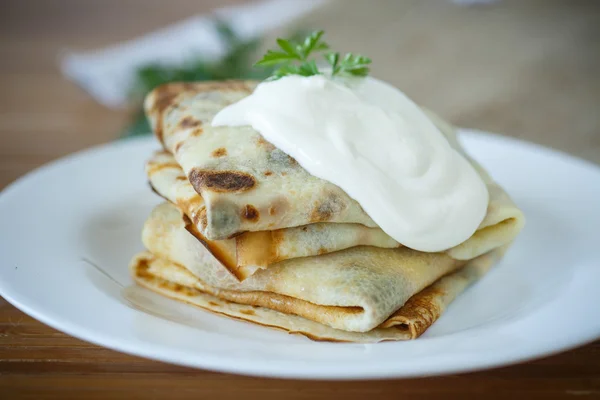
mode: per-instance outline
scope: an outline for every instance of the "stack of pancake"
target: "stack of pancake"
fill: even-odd
[[[276,148],[250,127],[211,127],[211,120],[217,112],[253,92],[256,82],[229,81],[221,82],[167,84],[157,88],[146,97],[145,110],[163,150],[152,155],[145,166],[152,189],[166,201],[154,209],[143,228],[142,238],[147,251],[135,256],[130,266],[133,277],[138,284],[164,295],[228,316],[305,335],[316,340],[367,342],[414,339],[432,325],[453,300],[471,284],[485,274],[502,255],[524,225],[523,215],[501,188],[460,148],[453,128],[428,111],[428,115],[449,140],[450,144],[470,161],[488,186],[490,197],[487,215],[473,236],[461,244],[443,252],[425,253],[403,246],[381,230],[356,202],[337,186],[309,174],[295,160]]]

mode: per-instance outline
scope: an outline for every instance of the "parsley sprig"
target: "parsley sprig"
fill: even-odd
[[[278,38],[277,43],[280,49],[276,50],[268,50],[261,60],[256,63],[255,66],[266,67],[280,66],[272,72],[268,80],[275,80],[285,76],[292,75],[309,76],[321,74],[314,59],[311,59],[315,54],[330,49],[329,45],[321,39],[325,31],[320,30],[312,33],[305,38],[303,42],[299,43],[289,40]],[[331,67],[331,76],[341,75],[362,76],[368,75],[371,61],[369,58],[358,54],[347,53],[342,59],[339,52],[328,51],[324,54],[324,58]]]

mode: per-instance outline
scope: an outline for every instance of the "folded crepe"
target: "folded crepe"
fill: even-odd
[[[146,164],[146,171],[151,186],[155,192],[181,209],[186,215],[187,229],[228,269],[240,280],[247,278],[259,268],[265,268],[274,263],[288,259],[324,254],[360,245],[367,245],[386,248],[400,247],[400,244],[378,228],[371,228],[358,224],[315,223],[299,227],[286,228],[268,231],[248,232],[242,233],[230,239],[220,240],[208,240],[197,228],[197,220],[207,212],[201,196],[196,192],[171,154],[162,151],[154,154]]]
[[[193,187],[202,197],[206,210],[198,221],[200,232],[210,240],[223,240],[245,231],[262,231],[299,226],[320,222],[358,223],[370,227],[376,226],[372,220],[353,199],[337,186],[309,174],[292,158],[268,142],[257,132],[250,127],[211,127],[213,116],[224,107],[247,96],[256,84],[252,82],[226,81],[222,82],[165,84],[155,89],[145,98],[145,110],[156,135],[168,152],[172,153]]]
[[[248,95],[256,83],[234,81],[170,84],[159,87],[147,96],[144,108],[165,151],[156,153],[147,163],[146,170],[151,185],[156,192],[168,201],[155,209],[143,228],[143,241],[148,251],[136,256],[131,263],[131,272],[137,283],[160,293],[225,315],[304,334],[314,339],[367,342],[417,338],[436,320],[455,297],[487,271],[501,256],[524,225],[523,215],[506,194],[477,163],[468,157],[458,143],[453,127],[426,111],[432,120],[446,136],[450,144],[470,161],[487,185],[490,199],[486,216],[473,236],[458,246],[436,253],[419,252],[403,246],[384,233],[352,198],[337,186],[309,174],[290,157],[266,141],[250,127],[211,127],[211,120],[222,108]]]
[[[265,268],[274,263],[289,259],[324,254],[362,245],[366,245],[384,248],[396,248],[402,245],[378,228],[371,228],[358,224],[330,223],[319,223],[270,231],[246,232],[229,239],[210,241],[197,228],[197,224],[192,222],[205,212],[205,206],[201,197],[193,188],[172,155],[164,151],[154,154],[146,164],[146,171],[152,188],[162,197],[178,206],[186,216],[186,228],[228,269],[241,281],[260,268]],[[487,216],[476,234],[464,243],[446,251],[455,259],[470,259],[509,242],[521,228],[522,218],[521,214],[501,188],[491,182],[488,187],[492,196]]]
[[[382,249],[369,246],[356,247],[325,255],[301,258],[276,263],[268,269],[258,271],[243,282],[238,282],[186,229],[181,212],[173,204],[165,203],[154,209],[143,230],[143,241],[148,251],[135,256],[131,264],[132,275],[138,284],[167,296],[193,304],[214,312],[306,335],[312,339],[363,342],[414,339],[424,332],[442,313],[454,298],[485,273],[504,252],[505,246],[469,261],[457,261],[442,253],[424,253],[406,248]]]

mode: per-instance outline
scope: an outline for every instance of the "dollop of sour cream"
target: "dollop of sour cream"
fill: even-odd
[[[485,183],[467,160],[452,148],[444,135],[418,106],[399,90],[388,84],[372,78],[331,79],[323,75],[305,77],[293,75],[276,80],[260,83],[251,95],[221,110],[212,121],[212,126],[251,126],[267,140],[292,157],[311,174],[337,185],[360,204],[364,210],[384,232],[405,246],[425,252],[442,251],[464,242],[475,232],[485,216],[488,204],[488,193]]]

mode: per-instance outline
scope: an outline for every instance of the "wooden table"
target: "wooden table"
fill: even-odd
[[[307,19],[317,26],[325,26],[333,41],[342,48],[358,47],[363,52],[388,62],[377,67],[377,74],[402,86],[412,96],[460,125],[496,130],[553,146],[600,162],[599,96],[598,2],[585,2],[531,1],[501,3],[494,12],[488,8],[460,9],[440,1],[380,2],[377,7],[371,2],[350,1],[341,9],[329,9]],[[266,399],[295,398],[362,399],[379,395],[391,398],[525,398],[529,399],[600,398],[600,342],[545,359],[491,371],[435,378],[372,382],[311,382],[259,379],[189,369],[124,355],[77,340],[35,321],[0,299],[0,398],[78,398],[95,399],[118,398],[259,398]],[[93,1],[64,0],[42,1],[3,0],[0,5],[0,189],[28,171],[55,158],[89,146],[113,140],[129,118],[127,113],[105,109],[58,74],[56,56],[63,48],[94,48],[132,37],[176,20],[232,1],[97,0]],[[469,86],[469,75],[484,68],[473,59],[483,63],[493,76],[478,75],[476,85]],[[355,21],[369,21],[362,34],[348,27]],[[445,63],[451,64],[453,76],[439,75]],[[510,45],[513,57],[497,55]],[[470,55],[472,61],[461,64],[457,59]],[[570,329],[562,326],[557,315],[557,329]],[[531,26],[526,16],[536,19]]]

